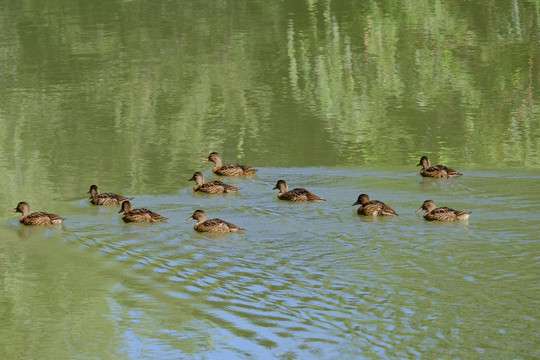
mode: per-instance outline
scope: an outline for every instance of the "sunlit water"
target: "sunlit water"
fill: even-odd
[[[3,283],[3,343],[27,337],[34,343],[70,342],[71,348],[14,345],[14,349],[31,357],[93,354],[92,342],[98,343],[99,352],[134,358],[223,357],[292,358],[414,357],[428,353],[434,357],[485,358],[530,358],[538,355],[537,225],[540,218],[538,198],[530,198],[540,179],[535,175],[467,171],[463,178],[448,180],[425,179],[405,168],[394,171],[375,171],[346,168],[262,168],[254,179],[226,179],[242,188],[237,195],[216,196],[194,193],[188,182],[176,193],[153,196],[134,194],[135,201],[169,218],[168,223],[153,225],[123,224],[117,207],[93,207],[84,199],[63,203],[60,209],[68,218],[63,229],[38,229],[19,225],[15,218],[2,224],[2,272],[19,272],[23,277],[9,277],[13,283]],[[469,221],[450,224],[427,222],[415,211],[427,197],[448,206],[473,212]],[[245,233],[225,235],[198,234],[187,219],[196,208],[245,228]],[[278,200],[272,188],[279,177],[288,180],[291,187],[303,186],[328,200],[322,203],[293,204]],[[359,217],[353,204],[361,191],[392,205],[400,217],[379,218]],[[39,293],[56,300],[50,304]]]

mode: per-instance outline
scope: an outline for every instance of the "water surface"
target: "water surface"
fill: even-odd
[[[0,182],[0,290],[0,354],[2,358],[202,358],[390,358],[531,359],[539,357],[539,272],[540,176],[538,3],[533,1],[493,1],[482,6],[466,1],[286,2],[227,1],[204,4],[186,1],[159,3],[144,1],[77,2],[60,0],[45,2],[0,1]],[[200,160],[214,150],[226,160],[258,167],[257,177],[220,179],[241,188],[238,194],[210,196],[193,192],[188,180],[197,170],[213,181],[210,165]],[[149,208],[169,218],[167,224],[123,224],[116,208],[89,205],[86,192],[93,183],[103,190],[134,196],[133,206]],[[18,216],[8,213],[20,201],[28,201],[33,211],[51,211],[67,218],[63,228],[31,228],[17,223]],[[197,234],[188,218],[197,208],[247,229],[244,233],[225,235]],[[469,221],[449,224],[426,222],[416,210],[428,198],[440,205],[473,212]],[[399,212],[399,218],[359,218],[353,205],[360,192],[386,202]],[[277,200],[274,185],[282,178],[292,187],[305,187],[328,201],[314,204],[292,204]],[[448,180],[421,179],[416,166],[422,154],[465,173],[462,178]]]

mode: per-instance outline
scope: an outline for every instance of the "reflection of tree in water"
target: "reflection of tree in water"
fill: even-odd
[[[469,162],[492,163],[511,161],[519,153],[519,161],[539,165],[539,159],[533,147],[520,150],[509,146],[500,148],[500,140],[516,134],[511,116],[485,116],[505,98],[507,103],[502,110],[519,112],[532,120],[537,105],[534,101],[534,73],[525,70],[539,65],[533,44],[538,28],[531,4],[500,5],[503,8],[475,8],[474,4],[456,6],[449,3],[423,3],[402,1],[399,6],[386,7],[374,5],[352,16],[336,6],[323,6],[312,8],[320,16],[312,16],[309,31],[292,21],[288,25],[288,50],[291,85],[296,98],[307,103],[325,121],[337,150],[348,158],[360,155],[365,163],[393,162],[405,163],[422,153],[435,153],[439,159],[461,160],[466,156]],[[508,140],[520,146],[530,143],[531,131],[526,131],[529,125],[521,124],[516,140]],[[490,21],[479,17],[487,16]]]
[[[10,40],[2,43],[0,74],[4,91],[0,101],[0,168],[0,180],[7,188],[0,196],[5,203],[16,203],[29,192],[43,202],[53,192],[57,198],[73,197],[93,182],[132,193],[172,191],[171,184],[202,169],[199,158],[214,150],[223,153],[224,159],[273,165],[370,164],[412,164],[424,153],[446,163],[497,166],[501,163],[538,167],[538,101],[538,5],[525,1],[501,2],[485,4],[401,0],[362,3],[353,8],[347,2],[219,2],[202,5],[171,2],[157,6],[146,3],[110,3],[107,10],[64,1],[31,4],[32,11],[17,11],[17,7],[6,7],[0,30]]]

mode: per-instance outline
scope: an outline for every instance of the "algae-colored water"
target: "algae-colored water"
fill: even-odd
[[[134,1],[57,1],[0,1],[0,159],[0,333],[0,357],[7,359],[98,358],[102,359],[349,358],[531,359],[539,357],[540,248],[539,5],[537,1],[492,1],[481,5],[468,1],[269,1],[170,2]],[[254,178],[219,178],[240,188],[239,194],[210,195],[194,193],[188,180],[196,170],[215,181],[210,165],[200,160],[212,151],[220,151],[225,161],[250,165],[260,169]],[[132,205],[151,209],[169,218],[167,223],[153,225],[123,224],[117,207],[99,207],[88,204],[88,188],[97,183],[101,189],[135,197]],[[9,211],[20,201],[28,201],[33,211],[51,211],[67,218],[62,228],[23,227]],[[247,229],[244,233],[225,235],[197,234],[188,218],[197,208]],[[472,212],[469,221],[454,223],[426,222],[416,211],[427,198],[438,204]],[[305,187],[328,201],[297,205],[278,200],[273,188],[280,178],[292,188]],[[359,217],[353,204],[361,192],[390,204],[400,217]],[[421,155],[459,170],[464,176],[450,180],[420,178],[417,165]]]

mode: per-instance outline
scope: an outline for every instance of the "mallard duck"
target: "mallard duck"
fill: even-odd
[[[133,197],[127,197],[119,195],[112,193],[100,193],[97,185],[91,185],[89,192],[91,195],[90,199],[89,199],[92,204],[97,205],[116,205],[120,204],[124,201],[133,199]]]
[[[55,214],[42,212],[36,212],[30,213],[30,208],[28,202],[19,202],[16,208],[12,210],[12,213],[23,213],[19,220],[19,222],[25,225],[58,225],[63,223],[64,220],[65,219]]]
[[[467,212],[463,211],[455,210],[448,207],[441,207],[437,208],[433,200],[425,200],[422,205],[417,211],[418,212],[426,210],[423,216],[425,220],[432,221],[436,220],[440,221],[444,221],[451,222],[458,220],[467,220],[472,212]]]
[[[459,176],[464,175],[455,170],[442,165],[431,166],[429,160],[427,156],[422,156],[418,165],[416,166],[423,166],[419,174],[424,177],[443,178],[450,178]]]
[[[207,216],[205,212],[201,210],[196,210],[191,217],[186,220],[197,220],[197,222],[194,226],[194,230],[201,232],[206,232],[223,233],[243,231],[245,230],[231,223],[224,221],[220,219],[213,219],[207,220]]]
[[[214,167],[212,170],[215,174],[225,176],[242,176],[240,175],[249,176],[254,175],[258,170],[248,166],[233,164],[222,165],[222,158],[220,154],[216,152],[211,152],[207,158],[203,158],[203,162],[214,162]]]
[[[197,191],[202,192],[213,194],[219,194],[237,192],[239,188],[231,185],[226,184],[220,181],[215,181],[204,183],[204,175],[200,172],[195,172],[192,178],[187,181],[195,181],[196,185],[192,189],[197,192]]]
[[[325,199],[321,198],[314,194],[304,188],[296,188],[289,191],[286,182],[283,180],[279,180],[276,185],[273,189],[278,189],[279,191],[277,197],[282,200],[285,200],[293,202],[315,202],[326,201]]]
[[[132,222],[147,222],[151,223],[156,222],[162,222],[168,219],[156,213],[144,208],[134,209],[130,202],[131,201],[126,200],[122,202],[121,211],[120,209],[119,213],[124,213],[122,216],[122,220],[127,223]]]
[[[365,215],[378,216],[387,215],[398,216],[395,210],[383,202],[376,200],[371,200],[367,194],[360,194],[358,199],[353,205],[353,206],[361,204],[361,206],[357,211],[358,215]]]

